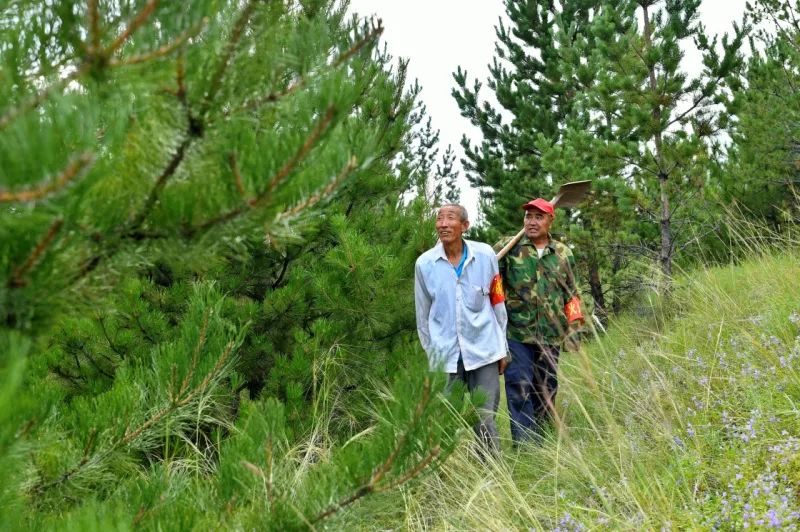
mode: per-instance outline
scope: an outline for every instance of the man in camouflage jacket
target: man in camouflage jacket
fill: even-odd
[[[582,319],[577,289],[573,273],[574,259],[572,252],[565,244],[551,239],[549,232],[555,215],[553,205],[540,197],[523,206],[525,235],[498,264],[506,294],[506,306],[508,315],[507,336],[512,359],[505,373],[505,384],[513,441],[518,443],[532,436],[540,435],[553,412],[553,405],[557,389],[557,364],[561,345]],[[509,240],[505,239],[495,249],[499,249]]]

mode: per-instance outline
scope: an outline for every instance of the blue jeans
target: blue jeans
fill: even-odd
[[[557,388],[557,366],[560,350],[559,346],[527,344],[509,340],[509,348],[512,354],[512,360],[505,372],[505,386],[508,408],[511,420],[511,433],[514,444],[542,434],[543,429],[552,416]]]

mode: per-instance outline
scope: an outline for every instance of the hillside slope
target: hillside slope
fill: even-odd
[[[476,457],[473,446],[467,442],[441,469],[412,488],[371,500],[343,516],[337,526],[372,528],[587,530],[797,528],[800,521],[800,326],[800,257],[796,252],[752,257],[740,265],[696,271],[679,280],[670,305],[653,304],[649,318],[626,316],[611,324],[609,332],[578,352],[561,357],[561,387],[557,399],[559,419],[551,439],[541,445],[513,450],[507,442],[500,460],[486,464]],[[507,429],[507,416],[499,421]]]

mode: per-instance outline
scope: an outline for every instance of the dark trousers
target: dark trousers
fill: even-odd
[[[540,435],[552,416],[557,388],[557,365],[560,350],[558,346],[527,344],[509,340],[508,344],[512,355],[512,360],[505,372],[505,387],[509,412],[511,420],[511,435],[515,444]]]
[[[500,395],[499,384],[498,363],[494,362],[473,370],[466,371],[463,364],[463,360],[459,357],[457,368],[457,372],[448,375],[448,388],[452,387],[456,381],[463,383],[471,394],[479,391],[485,395],[484,405],[478,409],[479,419],[474,429],[479,439],[490,453],[497,453],[500,449],[500,442],[495,417],[498,408]]]

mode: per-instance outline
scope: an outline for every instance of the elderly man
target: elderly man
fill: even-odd
[[[467,212],[463,206],[448,203],[439,209],[436,220],[439,243],[417,259],[415,269],[415,296],[417,329],[422,346],[428,355],[431,369],[443,370],[449,374],[449,382],[462,381],[471,393],[480,390],[486,397],[475,430],[479,437],[491,451],[499,451],[499,439],[495,419],[499,398],[499,375],[504,372],[507,347],[505,332],[507,318],[497,261],[491,247],[485,244],[462,239],[462,234],[470,227]]]
[[[550,231],[555,215],[553,205],[541,197],[523,205],[525,235],[499,263],[505,291],[509,323],[507,334],[512,359],[505,374],[505,386],[513,440],[516,444],[532,436],[540,436],[553,412],[554,399],[557,391],[557,365],[561,345],[583,319],[573,272],[574,256],[566,245],[551,238]]]

